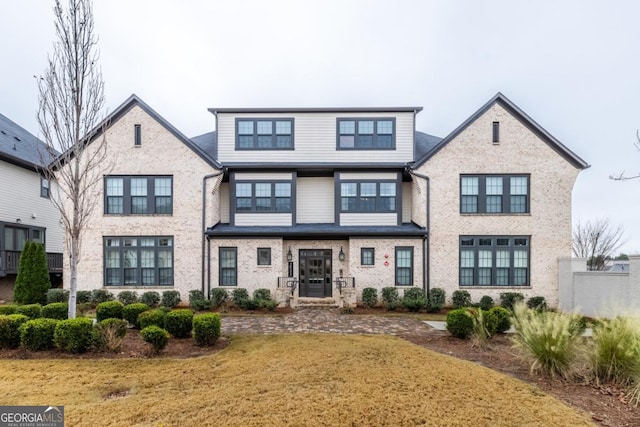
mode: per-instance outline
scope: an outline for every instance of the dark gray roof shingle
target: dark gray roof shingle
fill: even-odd
[[[217,159],[217,143],[216,132],[212,131],[207,133],[190,138],[193,144],[200,148],[214,163]]]
[[[415,158],[418,159],[425,155],[437,146],[442,139],[442,138],[418,131],[415,131]]]
[[[47,145],[23,128],[0,113],[0,159],[4,160],[25,168],[34,169],[43,165],[43,159],[47,164],[60,153],[55,152],[51,155],[47,148]]]

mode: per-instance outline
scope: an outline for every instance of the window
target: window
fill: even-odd
[[[413,286],[413,247],[396,247],[395,252],[396,286]]]
[[[529,286],[529,237],[495,236],[460,236],[460,269],[459,276],[460,286]]]
[[[134,145],[137,146],[141,146],[141,125],[139,124],[135,124],[134,127]]]
[[[382,182],[369,181],[365,182],[341,182],[340,186],[341,208],[341,212],[396,212],[396,182]]]
[[[499,127],[500,123],[498,122],[493,122],[492,125],[492,142],[495,144],[499,143]]]
[[[50,196],[50,182],[48,179],[41,177],[41,179],[40,196],[44,198],[49,198]]]
[[[337,119],[337,148],[341,150],[368,150],[395,149],[395,118],[384,118],[382,119]]]
[[[487,175],[471,176],[463,175],[460,179],[460,213],[529,213],[529,176],[525,175],[518,176],[506,175]]]
[[[173,203],[172,202],[172,177],[168,176],[110,176],[105,178],[105,214],[126,215],[165,214],[172,214]]]
[[[237,248],[233,247],[221,247],[219,250],[219,286],[237,286]]]
[[[366,266],[371,266],[375,264],[375,249],[373,248],[361,248],[361,265]]]
[[[104,237],[104,282],[106,286],[173,286],[174,282],[173,257],[173,237]]]
[[[291,182],[236,182],[235,186],[236,200],[236,212],[265,212],[269,213],[280,212],[291,212]]]
[[[257,251],[257,261],[258,265],[262,265],[264,266],[271,265],[271,248],[258,248]]]
[[[294,148],[293,125],[293,119],[236,119],[236,149],[243,150],[288,150]]]

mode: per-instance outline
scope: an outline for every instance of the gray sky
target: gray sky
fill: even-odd
[[[548,131],[593,166],[579,175],[573,194],[573,221],[607,217],[624,228],[627,241],[622,250],[628,253],[640,253],[640,180],[616,183],[608,178],[611,173],[640,173],[640,154],[633,146],[640,123],[640,1],[531,1],[494,0],[486,1],[360,1],[338,0],[304,1],[96,0],[94,7],[108,110],[114,109],[134,92],[189,137],[213,130],[214,120],[207,107],[423,106],[416,129],[444,137],[500,90]],[[52,2],[43,0],[0,0],[0,41],[0,112],[38,136],[36,119],[37,91],[34,75],[43,74],[54,37]]]

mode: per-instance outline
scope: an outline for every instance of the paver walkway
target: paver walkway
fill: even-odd
[[[223,317],[221,331],[223,335],[246,334],[314,333],[370,334],[386,334],[404,336],[417,334],[438,335],[442,333],[422,321],[406,317],[386,317],[371,315],[355,315],[341,314],[338,309],[329,309],[309,308],[296,310],[295,312],[281,316],[229,317]]]

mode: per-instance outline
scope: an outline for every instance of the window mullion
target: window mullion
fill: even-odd
[[[503,176],[503,201],[502,199],[503,211],[505,213],[511,213],[511,201],[510,180],[510,176]]]
[[[485,176],[478,176],[478,213],[486,213],[486,181]]]

